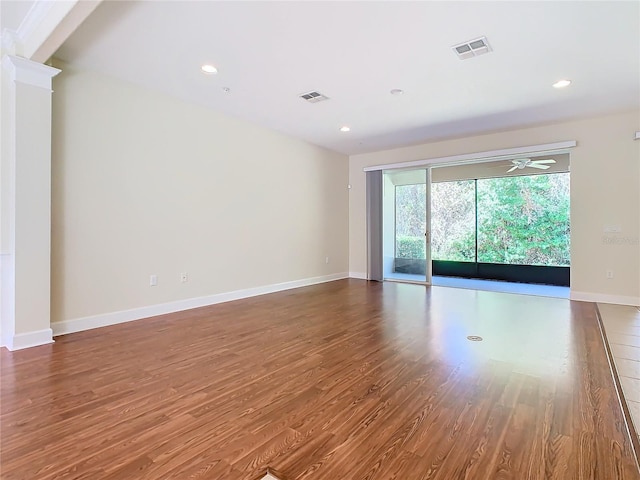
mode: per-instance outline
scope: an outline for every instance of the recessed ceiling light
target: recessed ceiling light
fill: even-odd
[[[401,95],[405,92],[401,89],[392,89],[391,91],[390,89],[390,94],[395,95]]]
[[[348,132],[350,131],[350,127],[348,126],[342,126],[340,129],[341,132]]]
[[[556,88],[562,88],[566,87],[571,84],[571,81],[566,79],[562,79],[564,80],[560,80],[553,84],[553,87]]]
[[[228,87],[222,87],[223,92],[227,93],[231,93],[231,89]]]
[[[205,73],[210,74],[216,74],[217,72],[217,68],[214,66],[210,64],[205,64],[201,66],[201,70]]]

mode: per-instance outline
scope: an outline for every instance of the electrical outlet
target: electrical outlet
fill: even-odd
[[[325,264],[329,264],[330,260],[329,256],[326,256],[325,259]]]
[[[607,270],[606,273],[606,278],[608,279],[612,279],[614,278],[614,274],[612,270]]]
[[[150,275],[150,286],[157,286],[158,283],[158,279],[157,275]]]
[[[183,283],[187,282],[188,280],[188,273],[184,272],[180,274],[180,282]]]

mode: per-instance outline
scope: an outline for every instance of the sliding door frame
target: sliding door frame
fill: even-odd
[[[398,185],[393,184],[393,190],[388,190],[393,180],[386,176],[396,172],[383,172],[383,183],[384,187],[383,200],[383,223],[383,251],[387,253],[383,257],[383,280],[431,285],[432,278],[431,247],[431,167],[426,167],[408,169],[401,169],[402,172],[418,174],[421,176],[420,181],[415,181],[411,183],[402,183]],[[397,226],[398,210],[397,190],[399,186],[425,185],[424,198],[425,209],[424,214],[424,230],[419,234],[424,246],[424,259],[398,258],[398,230]],[[406,261],[405,265],[399,266],[398,262],[402,260]],[[407,275],[414,275],[416,278],[408,278]],[[420,273],[413,273],[417,267]],[[424,270],[421,266],[424,261]],[[405,273],[401,269],[406,269]]]
[[[431,258],[431,213],[430,209],[431,191],[431,167],[463,165],[513,159],[522,156],[565,154],[570,154],[572,148],[576,147],[577,143],[574,139],[552,143],[510,148],[447,156],[389,164],[384,164],[364,167],[363,172],[369,172],[418,169],[423,168],[428,172],[427,191],[427,227],[425,243],[425,255],[428,259],[426,269],[425,281],[416,283],[432,284],[433,262]],[[370,265],[372,252],[367,251],[367,264]],[[382,231],[373,233],[382,237]],[[367,272],[368,278],[371,278],[371,272]],[[367,203],[371,200],[367,195]],[[371,233],[368,229],[368,239]],[[382,279],[387,280],[383,275]]]

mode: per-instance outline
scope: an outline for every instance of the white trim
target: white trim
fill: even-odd
[[[16,50],[19,55],[38,62],[43,62],[50,58],[77,28],[96,8],[102,0],[36,0],[17,29],[18,43]]]
[[[353,278],[358,279],[368,280],[367,274],[366,273],[358,272],[349,272],[349,278]]]
[[[639,140],[640,138],[640,131],[636,131],[635,133],[634,140]]]
[[[56,2],[37,0],[32,5],[19,26],[17,30],[18,37],[24,42],[25,40],[34,35],[46,20],[55,6]],[[71,8],[76,1],[66,1],[65,10]]]
[[[151,317],[241,299],[307,286],[348,278],[348,272],[340,273],[257,287],[189,299],[126,310],[52,323],[53,332],[54,336],[62,335]]]
[[[571,291],[570,294],[570,300],[612,304],[634,306],[640,306],[640,297],[626,296],[602,294],[595,293]]]
[[[12,337],[8,339],[6,347],[8,350],[13,351],[43,345],[53,343],[53,332],[51,328],[46,328],[48,329],[12,335]]]
[[[16,53],[18,42],[19,44],[19,38],[17,32],[13,30],[5,28],[2,32],[2,49],[6,54],[13,55]]]
[[[0,347],[9,345],[13,336],[15,328],[14,322],[15,316],[15,286],[14,282],[15,274],[15,255],[7,253],[0,253],[0,328],[2,331],[0,337]]]
[[[52,77],[58,74],[61,70],[20,57],[8,55],[3,58],[3,65],[9,72],[13,81],[46,89],[51,91]]]
[[[568,149],[575,147],[578,143],[575,141],[564,141],[553,143],[504,149],[464,154],[397,163],[364,167],[362,170],[366,172],[371,171],[417,167],[430,165],[449,164],[454,163],[458,164],[475,163],[485,161],[493,161],[507,158],[511,158],[519,155],[542,154],[552,154],[567,153]]]

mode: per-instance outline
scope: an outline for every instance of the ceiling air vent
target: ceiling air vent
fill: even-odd
[[[309,102],[310,103],[317,103],[328,99],[330,98],[316,91],[312,91],[302,94],[300,94],[299,97]]]
[[[487,41],[486,37],[481,37],[474,40],[469,41],[452,47],[452,48],[461,60],[481,55],[492,51],[490,46]]]

